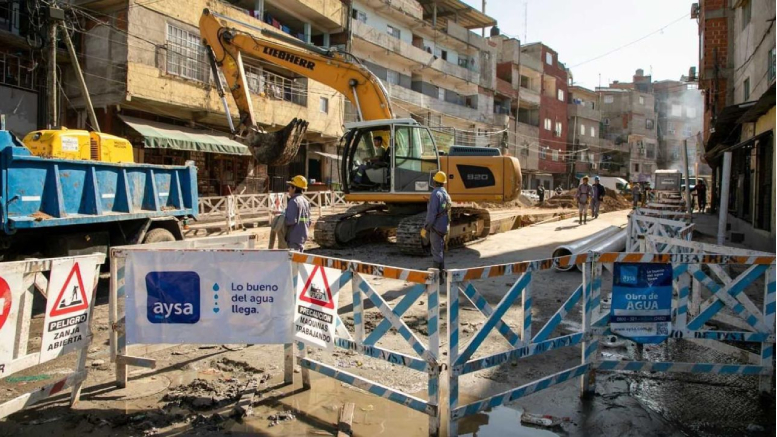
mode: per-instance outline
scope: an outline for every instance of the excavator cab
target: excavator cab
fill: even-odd
[[[345,178],[345,186],[348,194],[366,193],[383,193],[397,195],[409,194],[422,201],[416,194],[431,192],[431,178],[440,167],[439,158],[433,138],[428,128],[411,119],[393,119],[346,124],[347,133],[344,138],[343,158],[341,171]]]

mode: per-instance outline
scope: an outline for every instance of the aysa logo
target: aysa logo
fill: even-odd
[[[198,322],[200,318],[200,276],[194,272],[151,272],[146,275],[147,303],[147,318],[151,323],[160,324],[193,324]]]
[[[636,285],[638,282],[638,267],[634,266],[621,266],[621,283],[627,285]]]

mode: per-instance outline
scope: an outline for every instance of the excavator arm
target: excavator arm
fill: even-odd
[[[261,131],[257,121],[244,70],[242,55],[261,60],[284,68],[330,87],[341,93],[354,104],[361,120],[392,119],[393,115],[388,95],[379,78],[348,54],[330,51],[305,43],[287,35],[254,26],[204,9],[199,23],[200,31],[210,59],[219,92],[229,117],[224,91],[218,76],[218,68],[222,72],[239,112],[240,125],[232,131],[242,138],[250,147],[258,162],[270,165],[287,165],[296,155],[308,125],[307,121],[296,119],[279,131],[266,133]],[[250,33],[226,26],[225,21],[231,21],[254,31]]]

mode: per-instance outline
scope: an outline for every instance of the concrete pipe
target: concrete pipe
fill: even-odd
[[[583,253],[588,251],[590,247],[604,239],[612,236],[621,231],[621,228],[617,226],[611,226],[598,232],[576,241],[565,244],[558,247],[553,251],[552,256],[554,258],[575,254]],[[557,265],[554,267],[560,271],[568,271],[574,268],[574,264],[564,268]]]
[[[620,252],[625,251],[627,239],[627,231],[624,229],[619,232],[598,241],[585,250],[601,253],[612,252]],[[576,265],[577,270],[582,272],[582,265]]]

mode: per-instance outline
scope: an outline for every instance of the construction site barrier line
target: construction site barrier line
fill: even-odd
[[[379,276],[391,279],[396,279],[414,283],[423,284],[432,282],[435,276],[428,271],[401,268],[369,263],[364,263],[351,260],[345,260],[315,255],[306,254],[298,252],[290,252],[292,262],[325,267],[336,269],[343,271],[347,270],[373,276]]]
[[[481,279],[520,274],[528,272],[548,270],[557,265],[564,267],[573,265],[582,264],[588,261],[588,254],[576,254],[553,258],[512,263],[482,266],[465,269],[451,269],[446,271],[452,278],[454,282],[460,282],[468,280]]]
[[[697,363],[665,362],[629,361],[601,360],[596,362],[594,366],[597,370],[604,371],[664,372],[677,373],[716,374],[735,375],[733,374],[746,375],[765,375],[770,373],[771,369],[763,366],[747,365],[740,365]]]

